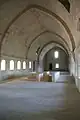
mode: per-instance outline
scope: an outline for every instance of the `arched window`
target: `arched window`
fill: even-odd
[[[59,68],[59,64],[57,63],[56,62],[55,68]]]
[[[20,70],[21,68],[21,62],[19,60],[17,63],[17,69]]]
[[[10,62],[10,70],[14,70],[14,61],[12,59]]]
[[[54,56],[56,59],[59,58],[59,53],[60,52],[56,51],[54,52]]]
[[[26,62],[24,60],[23,65],[23,69],[26,69]]]
[[[30,60],[29,62],[29,69],[33,68],[32,67],[32,64]]]
[[[4,71],[6,70],[6,61],[5,60],[1,60],[1,70]]]

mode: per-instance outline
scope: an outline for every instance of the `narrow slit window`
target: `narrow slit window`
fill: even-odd
[[[57,62],[55,66],[56,69],[59,68],[59,64]]]
[[[54,52],[54,56],[56,59],[59,58],[59,53],[60,52],[56,51]]]
[[[29,65],[29,69],[31,69],[32,68],[32,64],[30,60]]]
[[[14,70],[14,61],[12,59],[10,62],[10,70]]]
[[[23,65],[23,69],[26,69],[26,62],[24,60]]]
[[[17,69],[20,70],[21,68],[21,62],[19,60],[17,63]]]
[[[77,31],[80,32],[80,17],[78,20],[77,27]]]
[[[1,60],[1,70],[4,71],[6,70],[6,61],[5,60]]]

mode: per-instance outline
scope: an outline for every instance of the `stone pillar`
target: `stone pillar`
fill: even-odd
[[[39,61],[38,68],[38,72],[43,72],[43,61]]]
[[[23,70],[23,61],[21,59],[21,70]]]
[[[10,60],[8,58],[6,61],[6,70],[9,71],[10,69]]]
[[[14,67],[16,71],[17,69],[17,60],[15,60]]]
[[[35,71],[38,72],[38,63],[36,59],[35,64]]]

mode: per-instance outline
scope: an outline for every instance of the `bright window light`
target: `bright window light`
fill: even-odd
[[[54,52],[54,57],[57,58],[59,58],[59,52],[57,51]]]
[[[55,68],[59,68],[59,64],[57,63],[56,62]]]
[[[14,70],[14,61],[12,59],[10,62],[10,70]]]
[[[1,60],[1,70],[4,71],[6,70],[6,61],[5,60]]]
[[[20,70],[21,68],[21,62],[19,60],[17,63],[17,69]]]
[[[30,60],[29,65],[29,69],[31,69],[32,65]]]
[[[26,69],[26,62],[24,60],[23,65],[23,69]]]
[[[48,75],[51,73],[48,71],[47,74]]]

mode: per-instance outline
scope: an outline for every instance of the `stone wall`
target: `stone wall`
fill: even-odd
[[[45,55],[44,60],[44,64],[43,65],[45,70],[49,70],[49,65],[51,62],[53,67],[52,70],[56,71],[56,70],[60,71],[58,70],[62,71],[66,71],[69,70],[68,65],[69,64],[68,61],[69,63],[68,59],[69,59],[65,52],[59,48],[54,48],[51,50]],[[55,51],[58,51],[59,53],[59,58],[55,59],[54,54]],[[55,67],[56,63],[59,63],[59,69],[56,69]]]
[[[10,78],[18,77],[23,76],[25,76],[29,74],[33,71],[33,65],[31,69],[29,69],[29,61],[27,61],[24,59],[14,57],[6,56],[2,56],[2,60],[5,60],[6,62],[6,70],[2,71],[1,69],[0,72],[0,80],[4,80]],[[10,70],[10,60],[14,60],[14,70]],[[19,71],[17,68],[17,61],[20,61],[21,63],[21,68]],[[26,63],[26,69],[23,69],[23,64],[24,60]]]

